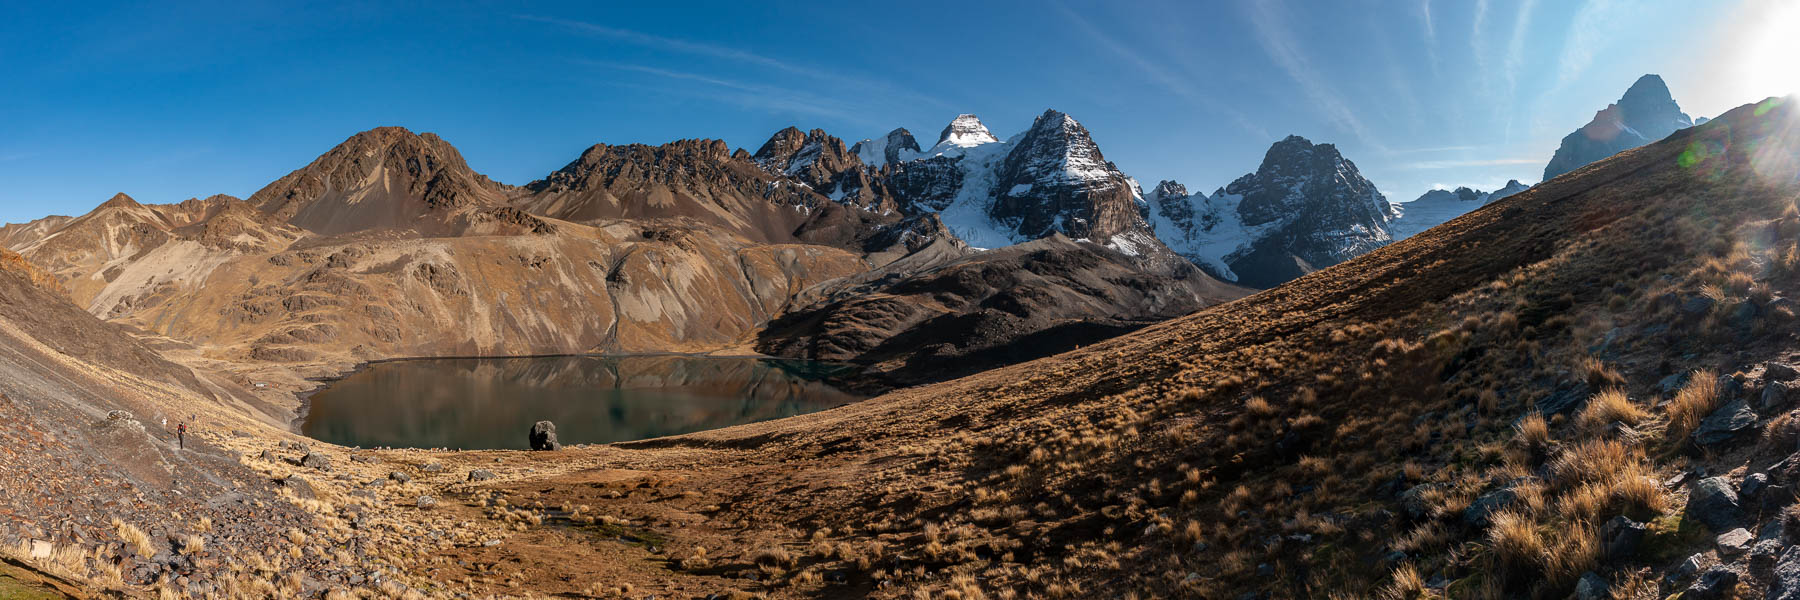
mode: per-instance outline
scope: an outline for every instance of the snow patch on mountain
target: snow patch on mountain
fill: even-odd
[[[1396,241],[1412,236],[1453,219],[1485,205],[1523,191],[1529,187],[1515,180],[1511,180],[1502,188],[1489,193],[1466,187],[1459,187],[1454,190],[1436,189],[1429,191],[1412,201],[1395,205],[1401,215],[1389,222],[1389,229]]]
[[[851,150],[865,165],[876,167],[909,161],[919,157],[923,154],[910,132],[903,128],[896,128],[880,139],[864,139],[853,145]]]

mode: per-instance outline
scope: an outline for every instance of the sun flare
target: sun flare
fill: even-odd
[[[1781,2],[1769,7],[1768,12],[1751,31],[1751,38],[1742,61],[1742,85],[1749,91],[1761,96],[1770,96],[1800,93],[1800,2]]]

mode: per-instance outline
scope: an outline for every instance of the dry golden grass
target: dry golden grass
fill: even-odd
[[[1495,574],[1508,581],[1519,582],[1540,573],[1549,556],[1549,549],[1533,518],[1514,511],[1503,511],[1493,515],[1487,536]]]
[[[1615,388],[1602,391],[1591,398],[1579,416],[1579,421],[1583,426],[1591,428],[1603,427],[1615,421],[1631,426],[1636,426],[1649,418],[1649,413],[1631,401],[1622,389]]]
[[[1699,370],[1692,373],[1688,380],[1666,407],[1669,437],[1680,438],[1690,432],[1709,414],[1719,406],[1717,374],[1710,370]]]
[[[1552,441],[1547,421],[1540,415],[1533,413],[1519,420],[1514,426],[1515,432],[1514,439],[1517,444],[1535,459],[1540,459],[1547,455]]]
[[[1624,386],[1627,382],[1625,377],[1599,359],[1591,356],[1583,359],[1579,365],[1578,372],[1591,389],[1602,390]]]
[[[1380,598],[1384,600],[1423,600],[1437,597],[1435,593],[1425,585],[1425,581],[1412,563],[1405,563],[1396,568],[1393,573],[1390,583],[1381,590]]]
[[[137,552],[140,557],[147,558],[156,555],[156,549],[148,535],[135,526],[114,517],[112,523],[116,532],[123,541]]]

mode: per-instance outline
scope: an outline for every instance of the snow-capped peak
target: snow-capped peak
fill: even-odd
[[[851,150],[866,165],[876,167],[903,162],[919,157],[921,153],[919,146],[910,132],[904,128],[896,128],[880,139],[864,139],[852,146]]]
[[[981,122],[977,116],[972,114],[960,114],[940,133],[940,138],[934,149],[952,146],[965,148],[1000,141]]]
[[[1185,185],[1173,180],[1161,180],[1153,189],[1149,195],[1149,199],[1153,201],[1159,201],[1185,199],[1190,195]]]

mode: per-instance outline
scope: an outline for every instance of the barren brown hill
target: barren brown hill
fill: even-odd
[[[415,134],[400,127],[383,127],[356,134],[310,164],[264,187],[247,200],[252,204],[297,227],[326,236],[382,228],[412,230],[428,236],[460,232],[470,212],[504,205],[507,188],[470,169],[458,151],[433,133]]]
[[[297,230],[282,224],[237,199],[221,196],[169,205],[143,205],[121,193],[84,216],[73,219],[36,240],[20,240],[18,250],[35,264],[58,276],[76,304],[103,318],[129,313],[137,305],[155,303],[154,297],[201,284],[216,266],[236,256],[283,249],[303,234]]]

